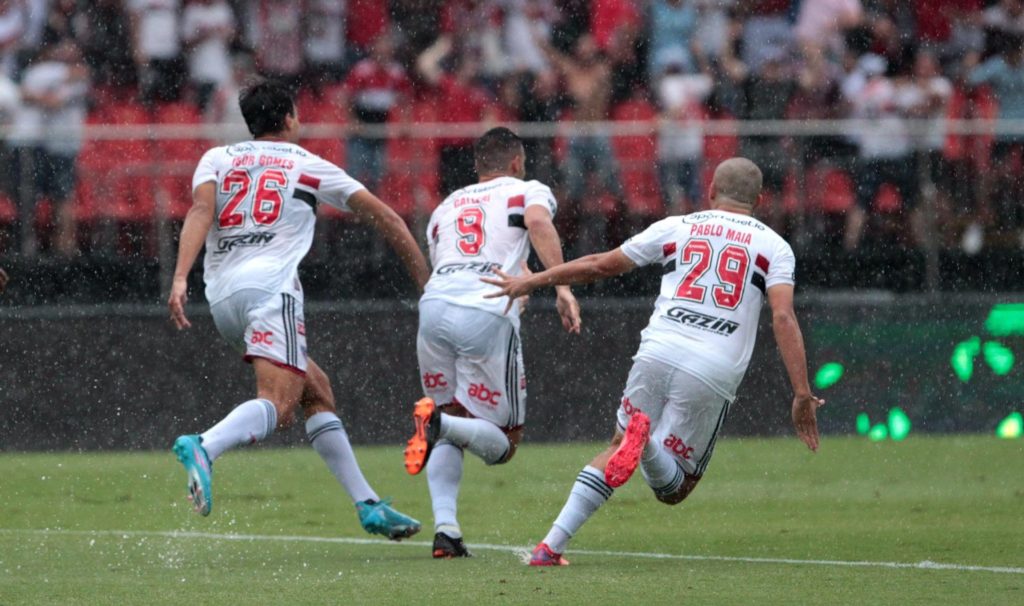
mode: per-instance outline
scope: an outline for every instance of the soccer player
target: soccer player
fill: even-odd
[[[256,377],[257,397],[238,405],[224,419],[200,435],[178,436],[173,449],[188,473],[188,494],[197,512],[207,516],[212,509],[211,464],[227,450],[259,441],[293,422],[296,407],[302,406],[308,440],[353,500],[363,529],[397,540],[419,532],[421,523],[391,508],[388,501],[382,501],[363,477],[336,409],[328,375],[307,355],[302,290],[296,269],[312,244],[316,205],[321,202],[352,212],[376,228],[398,254],[420,290],[429,276],[425,258],[401,218],[343,170],[296,145],[301,127],[291,92],[282,85],[263,81],[243,90],[239,98],[240,109],[255,140],[211,149],[200,160],[193,178],[193,204],[184,222],[169,304],[171,318],[179,330],[191,326],[183,311],[187,298],[187,276],[205,242],[206,247],[204,279],[212,316],[220,335],[252,365]]]
[[[511,297],[510,302],[542,286],[586,283],[622,274],[640,266],[658,263],[664,269],[660,294],[630,371],[617,415],[618,425],[610,446],[596,457],[578,475],[567,502],[546,537],[533,551],[530,566],[567,565],[562,555],[569,540],[614,492],[630,478],[637,466],[658,500],[674,506],[690,495],[707,468],[717,437],[750,360],[762,303],[766,296],[772,309],[774,333],[794,392],[792,416],[799,438],[814,452],[819,445],[815,410],[824,403],[810,393],[802,335],[793,310],[795,259],[789,244],[750,213],[761,195],[762,175],[757,166],[745,158],[732,158],[717,166],[710,189],[711,210],[667,218],[656,223],[615,250],[587,256],[534,275],[481,279],[502,288],[488,298]]]
[[[525,181],[525,154],[520,138],[505,127],[490,129],[473,146],[478,183],[453,192],[434,212],[426,228],[433,271],[419,304],[420,318],[417,347],[424,397],[414,406],[415,433],[405,449],[405,465],[409,474],[417,474],[426,466],[435,522],[433,558],[469,557],[456,516],[465,449],[490,465],[504,464],[512,458],[522,435],[525,416],[526,384],[519,338],[519,300],[511,303],[512,314],[505,315],[504,303],[483,297],[492,289],[478,279],[498,271],[518,274],[528,258],[531,242],[545,268],[563,263],[560,240],[552,222],[557,206],[550,188],[536,181]],[[558,286],[556,306],[564,328],[571,333],[580,333],[579,307],[568,286]]]

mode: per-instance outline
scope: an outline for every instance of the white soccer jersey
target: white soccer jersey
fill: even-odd
[[[302,297],[297,268],[311,246],[314,231],[316,203],[323,202],[342,210],[348,210],[346,203],[350,196],[365,187],[337,166],[293,144],[276,141],[250,141],[233,145],[211,148],[201,159],[193,177],[193,189],[207,182],[216,182],[216,202],[214,222],[206,239],[205,269],[206,297],[213,304],[242,289],[254,289]]]
[[[493,274],[495,268],[512,275],[520,275],[520,264],[528,258],[530,247],[524,216],[526,207],[541,205],[554,215],[558,206],[549,187],[537,181],[525,181],[512,177],[501,177],[455,191],[433,212],[427,232],[433,272],[421,300],[441,300],[502,315],[507,304],[507,299],[485,299],[484,295],[494,292],[495,288],[480,281],[480,277]],[[517,303],[507,316],[514,322],[518,322],[519,309]]]
[[[795,259],[791,248],[778,234],[756,219],[745,215],[720,211],[705,211],[661,220],[623,244],[622,251],[639,266],[660,262],[664,271],[660,293],[648,326],[643,332],[637,358],[654,358],[695,375],[725,397],[732,400],[748,366],[755,342],[760,311],[768,288],[780,284],[794,284]]]

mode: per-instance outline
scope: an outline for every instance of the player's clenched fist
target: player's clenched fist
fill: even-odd
[[[173,282],[168,302],[170,317],[172,321],[179,330],[192,327],[186,316],[184,310],[184,306],[187,301],[187,280],[183,278],[175,278]]]

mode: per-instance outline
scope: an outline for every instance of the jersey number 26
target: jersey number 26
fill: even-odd
[[[278,169],[267,169],[261,173],[257,179],[255,191],[252,197],[250,211],[253,221],[258,225],[271,225],[280,218],[284,200],[283,191],[287,189],[288,182],[286,174]],[[243,226],[245,222],[245,209],[240,207],[246,202],[252,189],[252,177],[247,170],[233,169],[226,174],[220,185],[220,193],[231,195],[218,217],[219,229],[225,229]]]

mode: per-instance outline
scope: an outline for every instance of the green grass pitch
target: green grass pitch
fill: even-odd
[[[469,544],[486,545],[470,560],[433,561],[429,555],[431,517],[425,478],[405,475],[399,447],[360,447],[356,454],[379,493],[394,496],[396,507],[421,519],[428,529],[404,545],[375,540],[364,534],[346,497],[311,449],[254,449],[226,454],[216,465],[214,514],[204,519],[192,514],[184,499],[184,474],[169,452],[84,454],[0,454],[0,604],[405,604],[813,604],[1024,604],[1024,442],[982,437],[913,437],[902,443],[871,443],[859,438],[826,438],[820,453],[811,455],[794,439],[730,439],[721,441],[703,484],[679,507],[657,503],[639,477],[620,490],[579,534],[567,556],[573,565],[559,569],[528,569],[510,548],[533,546],[546,532],[579,469],[600,446],[595,444],[549,445],[525,444],[511,464],[491,469],[468,457],[459,514]],[[882,564],[923,562],[1002,569],[899,567]]]

